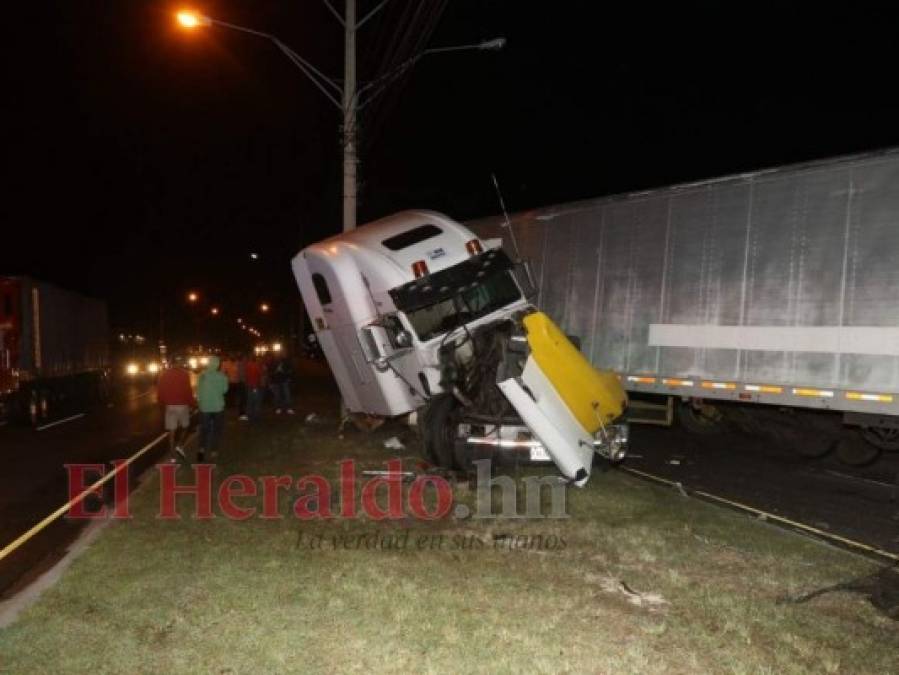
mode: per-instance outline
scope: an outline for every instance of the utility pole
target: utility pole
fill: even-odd
[[[356,20],[356,0],[346,0],[344,24],[345,32],[345,60],[343,102],[343,232],[356,229],[357,203],[357,107],[356,84],[356,32],[358,27]]]
[[[389,0],[382,0],[357,22],[357,0],[345,0],[345,10],[343,16],[336,10],[331,0],[322,0],[327,8],[344,29],[345,37],[345,58],[344,79],[342,91],[338,81],[330,78],[272,34],[187,11],[178,12],[177,19],[183,28],[191,29],[213,25],[257,36],[271,41],[325,96],[342,113],[343,183],[343,231],[355,230],[357,221],[358,161],[358,133],[357,118],[360,111],[421,58],[428,54],[469,50],[499,50],[506,43],[503,37],[476,44],[427,49],[419,52],[387,73],[361,87],[357,87],[356,68],[356,33],[388,4]],[[362,94],[368,94],[365,100],[359,100]]]

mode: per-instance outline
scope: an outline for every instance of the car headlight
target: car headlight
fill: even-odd
[[[199,361],[200,365],[204,366],[208,365],[209,361],[209,357],[204,356],[199,359]]]
[[[139,366],[135,363],[129,363],[126,367],[126,373],[129,375],[136,375],[139,371]]]
[[[191,369],[197,369],[198,365],[198,360],[194,357],[190,357],[188,361],[188,365],[189,365]]]
[[[147,372],[151,374],[155,374],[158,373],[159,369],[159,364],[155,362],[150,362],[147,366]]]

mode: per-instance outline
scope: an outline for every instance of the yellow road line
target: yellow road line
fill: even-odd
[[[168,433],[163,433],[152,441],[89,487],[60,507],[2,549],[0,553],[0,561],[6,557],[68,511],[73,506],[81,502],[90,494],[117,475],[120,471],[131,464],[163,440],[168,437]]]

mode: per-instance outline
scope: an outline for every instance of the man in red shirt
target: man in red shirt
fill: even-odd
[[[157,398],[159,403],[165,407],[165,429],[169,434],[170,452],[177,452],[182,458],[187,459],[182,447],[190,422],[190,411],[195,402],[190,379],[190,374],[182,368],[174,365],[162,372],[158,378],[157,389]]]
[[[247,401],[246,410],[248,417],[251,422],[258,420],[261,413],[262,396],[264,391],[263,374],[262,366],[254,357],[250,356],[246,361],[244,365],[244,381],[246,389]]]

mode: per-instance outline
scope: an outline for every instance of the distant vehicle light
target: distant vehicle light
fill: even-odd
[[[160,367],[158,363],[154,362],[147,363],[147,372],[151,374],[155,374],[159,372]]]
[[[199,361],[200,365],[205,366],[209,364],[209,358],[205,356],[201,357],[200,357]]]
[[[282,350],[282,346],[280,343],[276,342],[271,344],[271,350],[274,352],[279,352]]]
[[[137,375],[139,372],[139,366],[135,363],[128,363],[126,367],[126,373],[129,375]]]
[[[193,369],[197,369],[199,364],[198,359],[194,357],[190,357],[188,360],[189,367]]]

